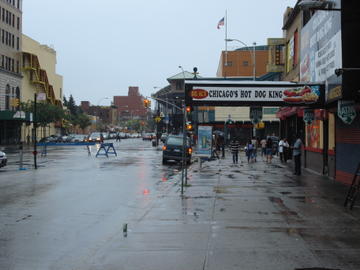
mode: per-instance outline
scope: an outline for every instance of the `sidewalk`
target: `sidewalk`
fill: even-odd
[[[162,195],[154,199],[148,209],[134,209],[134,219],[128,222],[128,234],[111,240],[108,244],[96,253],[89,265],[89,269],[142,269],[153,270],[163,269],[202,270],[236,269],[247,270],[332,269],[351,270],[360,269],[360,208],[356,205],[352,211],[342,208],[347,188],[326,178],[310,174],[305,171],[303,176],[294,176],[287,166],[281,165],[277,159],[273,160],[273,164],[267,164],[260,160],[256,163],[249,164],[244,162],[245,158],[243,152],[241,156],[242,164],[233,165],[228,152],[225,159],[205,162],[201,171],[197,172],[198,164],[194,163],[189,170],[189,186],[185,188],[184,197],[180,196],[180,185],[174,186]]]

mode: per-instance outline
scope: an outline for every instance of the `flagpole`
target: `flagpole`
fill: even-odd
[[[228,63],[228,59],[227,44],[227,20],[228,22],[227,15],[227,10],[225,10],[225,65],[224,65],[226,69]]]

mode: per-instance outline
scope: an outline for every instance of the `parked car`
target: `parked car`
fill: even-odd
[[[183,145],[183,136],[175,135],[168,135],[163,147],[162,163],[165,164],[169,161],[167,160],[182,161],[183,151],[185,151],[185,157],[186,163],[190,163],[191,161],[192,150],[190,142],[190,141],[187,137],[185,148],[184,150]]]
[[[5,153],[1,151],[0,152],[0,168],[6,166],[7,164],[7,157]]]

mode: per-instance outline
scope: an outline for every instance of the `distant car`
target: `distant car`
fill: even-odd
[[[101,132],[94,132],[90,134],[87,139],[90,142],[101,142],[101,136],[103,136]]]
[[[63,142],[62,137],[63,136],[54,135],[52,135],[47,137],[41,138],[39,142],[43,143],[48,142]]]
[[[0,168],[6,166],[7,164],[7,157],[5,153],[1,151],[0,152]]]
[[[191,162],[192,150],[189,138],[186,141],[185,150],[183,147],[183,136],[175,135],[168,135],[163,147],[162,163],[165,164],[170,160],[178,161],[182,161],[183,151],[185,151],[185,157],[186,163],[190,163]]]
[[[71,139],[72,137],[71,141],[74,142],[84,142],[87,136],[83,134],[71,134]]]
[[[156,138],[155,134],[153,133],[145,133],[142,137],[143,140],[150,140],[150,141],[155,138]]]

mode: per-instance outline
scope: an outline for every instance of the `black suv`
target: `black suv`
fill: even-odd
[[[183,149],[183,136],[175,135],[169,135],[166,139],[166,140],[162,149],[163,149],[162,163],[166,164],[168,160],[182,161]],[[186,142],[185,151],[185,155],[186,163],[190,163],[191,161],[192,149],[190,144],[190,140],[187,138]]]

